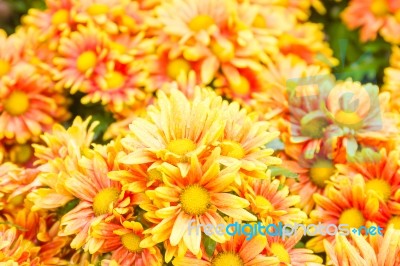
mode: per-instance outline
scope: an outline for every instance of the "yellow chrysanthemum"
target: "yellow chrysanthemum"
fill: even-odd
[[[141,205],[147,212],[144,216],[156,225],[147,230],[151,235],[142,242],[143,247],[151,246],[164,241],[168,242],[166,259],[168,262],[175,253],[182,255],[188,250],[197,255],[201,254],[200,245],[202,237],[201,234],[194,232],[199,229],[204,230],[199,224],[227,224],[220,213],[224,214],[239,220],[251,221],[255,221],[256,217],[244,209],[250,204],[247,200],[229,193],[232,184],[239,169],[239,163],[232,164],[220,171],[220,164],[218,160],[220,150],[217,148],[209,158],[201,164],[195,155],[191,160],[191,164],[187,176],[183,177],[178,167],[166,163],[160,166],[158,170],[163,173],[163,180],[164,184],[153,190],[147,190],[146,194],[152,202],[150,205]],[[217,242],[225,242],[227,235],[219,235],[214,232],[210,237]]]
[[[258,219],[262,221],[265,225],[272,224],[277,224],[281,221],[283,224],[302,223],[307,219],[307,215],[298,208],[293,207],[300,202],[300,196],[289,195],[289,187],[281,185],[280,181],[276,179],[272,181],[269,177],[263,180],[250,180],[243,184],[240,195],[244,198],[248,199],[250,203],[250,208],[251,212],[257,215]]]
[[[51,133],[46,133],[41,136],[44,143],[43,145],[34,145],[35,150],[35,154],[38,159],[36,163],[41,172],[38,177],[41,183],[45,187],[37,189],[27,196],[35,205],[35,209],[51,209],[63,206],[74,198],[70,192],[65,188],[65,181],[71,177],[70,171],[78,167],[78,161],[82,155],[87,153],[93,140],[94,134],[94,129],[98,124],[96,121],[89,126],[90,118],[84,121],[80,117],[76,117],[70,128],[64,129],[61,125],[55,124]]]

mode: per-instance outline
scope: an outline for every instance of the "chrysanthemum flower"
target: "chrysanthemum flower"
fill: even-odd
[[[205,98],[198,93],[193,101],[188,100],[181,92],[174,90],[172,94],[168,98],[163,91],[158,93],[158,99],[155,105],[148,107],[146,118],[138,118],[134,120],[130,126],[131,133],[122,140],[124,147],[130,152],[125,158],[121,158],[121,163],[132,165],[153,162],[166,162],[177,165],[181,170],[184,177],[190,168],[190,158],[194,155],[202,157],[212,145],[222,136],[225,123],[218,108],[221,104],[223,99],[211,93]],[[215,103],[217,107],[212,107]]]
[[[1,81],[0,99],[0,127],[2,130],[0,133],[0,139],[10,139],[22,144],[30,140],[37,141],[40,134],[50,129],[53,123],[64,120],[69,117],[66,108],[66,100],[64,96],[52,90],[54,85],[47,76],[40,76],[33,67],[19,66],[18,69],[14,69],[12,73]]]
[[[366,192],[370,193],[379,198],[382,203],[386,205],[389,209],[393,209],[396,214],[400,215],[400,202],[396,202],[395,198],[397,192],[400,188],[399,157],[399,151],[392,151],[388,153],[386,150],[382,149],[379,153],[369,149],[363,149],[362,151],[356,154],[356,155],[351,161],[344,165],[337,165],[340,174],[342,174],[351,178],[355,175],[360,174],[363,176],[366,184]]]
[[[98,124],[96,121],[89,126],[90,118],[84,121],[80,117],[76,117],[71,126],[67,129],[58,124],[54,125],[51,133],[46,133],[41,136],[44,143],[43,145],[33,145],[35,150],[35,155],[38,159],[36,163],[41,172],[38,177],[42,185],[47,187],[39,188],[28,195],[28,199],[32,201],[37,209],[51,209],[63,206],[68,202],[74,199],[73,195],[66,189],[65,184],[66,179],[71,178],[70,171],[78,168],[78,161],[89,149],[94,137],[94,129]]]
[[[69,33],[76,24],[73,18],[75,13],[74,9],[75,1],[73,0],[63,0],[59,1],[55,0],[46,0],[46,10],[39,10],[33,8],[29,10],[27,15],[22,18],[22,22],[25,27],[31,27],[39,30],[39,35],[40,41],[47,41],[50,49],[55,49],[60,37]]]
[[[301,150],[297,149],[298,153],[296,157],[291,158],[298,158],[298,161],[292,160],[284,160],[283,165],[285,165],[291,170],[298,174],[298,180],[289,179],[286,181],[289,186],[291,194],[292,193],[300,196],[300,200],[297,205],[308,214],[315,208],[315,202],[313,198],[313,194],[323,194],[325,188],[330,179],[336,173],[335,165],[335,161],[320,154],[318,154],[314,159],[306,159],[300,154]]]
[[[255,178],[264,178],[264,175],[269,165],[276,165],[281,163],[281,160],[273,155],[273,149],[268,149],[264,147],[278,136],[278,132],[268,132],[269,126],[268,122],[257,121],[257,114],[253,113],[249,113],[237,103],[234,102],[221,108],[221,111],[226,121],[224,132],[219,145],[221,147],[222,163],[228,163],[232,158],[240,161],[241,165],[240,173]],[[237,183],[240,184],[239,179]]]
[[[167,254],[174,255],[174,249],[180,254],[186,254],[177,248],[189,249],[193,254],[199,255],[201,251],[200,246],[202,235],[195,232],[200,229],[205,230],[199,225],[210,224],[227,224],[220,213],[224,214],[239,220],[251,221],[255,221],[256,217],[244,209],[250,204],[247,200],[229,193],[231,186],[240,167],[239,163],[232,164],[220,171],[219,154],[219,147],[207,159],[204,163],[200,164],[199,160],[194,155],[191,161],[190,169],[186,177],[183,177],[178,167],[166,163],[160,166],[159,171],[163,173],[163,178],[164,184],[153,190],[147,190],[146,194],[153,202],[152,206],[143,206],[144,209],[148,211],[144,216],[157,225],[147,230],[151,235],[142,242],[143,247],[151,246],[164,241],[169,241],[170,246],[167,246]],[[217,242],[225,242],[227,235],[221,236],[214,232],[210,237]]]
[[[364,42],[376,39],[378,33],[388,42],[400,44],[400,6],[396,1],[386,0],[352,0],[342,14],[342,18],[345,24],[351,29],[361,28],[360,40]]]
[[[80,25],[77,31],[75,31],[68,36],[62,38],[58,47],[58,56],[54,59],[54,63],[58,71],[54,78],[58,81],[57,86],[64,88],[70,89],[71,93],[75,93],[79,90],[85,92],[94,86],[94,79],[101,69],[104,69],[109,58],[109,53],[110,49],[108,42],[107,35],[94,26],[86,27]]]
[[[369,222],[374,222],[383,227],[384,218],[379,209],[379,201],[376,197],[366,194],[366,188],[363,177],[360,175],[356,175],[351,179],[344,176],[328,187],[326,187],[324,195],[316,194],[314,195],[314,199],[318,208],[314,210],[310,213],[311,223],[316,224],[320,223],[325,225],[330,224],[334,224],[338,226],[340,224],[347,224],[349,229],[364,226]],[[329,235],[318,235],[309,240],[306,246],[316,252],[323,252],[323,239],[333,240],[333,237]]]
[[[81,100],[83,104],[100,102],[113,112],[122,112],[126,108],[134,105],[137,101],[141,101],[145,102],[146,96],[144,89],[147,74],[142,71],[142,62],[138,59],[126,64],[118,61],[113,61],[107,62],[105,71],[103,71],[100,75],[96,75],[93,86],[90,86],[86,91],[86,95]]]
[[[246,236],[241,236],[235,235],[228,241],[222,244],[217,244],[216,248],[211,257],[208,257],[205,250],[201,253],[204,255],[200,258],[197,258],[193,255],[189,253],[183,258],[175,258],[172,262],[174,266],[198,265],[205,266],[249,266],[253,265],[274,266],[280,265],[279,260],[275,257],[270,257],[260,254],[266,246],[266,238],[262,236],[258,235],[254,237],[250,240],[246,240]]]
[[[91,236],[102,241],[103,243],[98,253],[103,253],[112,252],[112,256],[108,259],[113,260],[122,266],[136,265],[139,266],[161,266],[163,263],[163,258],[158,247],[141,248],[140,243],[145,236],[143,233],[143,227],[140,223],[132,221],[125,221],[121,224],[113,223],[106,223],[102,222],[92,227]]]
[[[324,243],[325,249],[329,259],[327,265],[344,266],[372,265],[376,266],[393,265],[400,265],[400,231],[389,227],[383,236],[379,235],[373,236],[369,235],[366,237],[357,234],[351,233],[351,240],[349,240],[344,236],[336,235],[334,245],[325,240]]]
[[[265,248],[266,255],[271,256],[277,257],[280,262],[279,266],[280,265],[284,265],[303,266],[303,265],[322,266],[323,259],[317,255],[313,254],[313,251],[305,248],[296,248],[295,246],[300,240],[303,236],[304,232],[302,228],[299,228],[293,235],[285,239],[280,236],[267,236],[266,249]]]
[[[101,221],[112,220],[114,216],[119,216],[132,211],[129,207],[139,202],[131,202],[131,198],[128,194],[121,190],[121,183],[108,179],[107,175],[114,167],[114,158],[105,158],[98,152],[91,150],[79,161],[79,169],[71,172],[71,177],[65,180],[65,188],[76,198],[80,200],[79,204],[73,209],[63,216],[61,220],[61,228],[60,235],[66,236],[69,235],[76,235],[71,243],[71,247],[77,249],[83,246],[85,250],[89,250],[90,254],[96,252],[101,246],[101,241],[96,241],[90,238],[88,233],[92,224]]]
[[[281,53],[285,55],[292,54],[303,60],[309,64],[316,64],[325,67],[331,67],[335,66],[340,62],[335,58],[333,56],[333,52],[325,40],[325,36],[321,24],[317,24],[308,22],[303,24],[296,24],[295,27],[280,35],[278,41],[278,45]]]
[[[298,208],[293,207],[300,202],[300,196],[289,195],[289,187],[285,186],[281,187],[281,183],[278,179],[272,180],[268,178],[261,180],[249,180],[243,184],[240,195],[244,198],[248,199],[250,203],[250,211],[256,215],[258,219],[267,225],[272,223],[277,224],[281,222],[285,224],[300,223],[304,222],[307,218],[306,214]]]

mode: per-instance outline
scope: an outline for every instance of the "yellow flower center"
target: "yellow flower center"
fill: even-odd
[[[11,67],[10,63],[8,61],[2,60],[0,58],[0,77],[5,75],[6,74],[10,71]]]
[[[156,169],[150,169],[152,170],[148,171],[148,177],[150,181],[161,180],[162,180],[162,173]]]
[[[234,93],[240,95],[248,95],[248,94],[250,91],[250,83],[245,77],[241,76],[240,77],[240,81],[237,83],[231,83],[231,88]]]
[[[395,228],[393,229],[400,230],[400,216],[395,216],[391,218],[388,223],[388,227],[389,225],[393,225],[394,227]]]
[[[313,183],[317,186],[323,189],[326,185],[325,181],[329,180],[330,178],[334,173],[335,168],[332,162],[328,160],[317,160],[312,166],[309,172],[310,178]]]
[[[177,79],[181,72],[187,73],[191,70],[191,66],[190,65],[186,60],[182,59],[176,59],[171,61],[170,61],[167,66],[167,75],[172,79]]]
[[[212,52],[223,62],[225,62],[229,61],[234,58],[235,54],[235,49],[234,45],[230,42],[226,42],[228,43],[224,46],[221,45],[217,42],[215,42],[211,47]]]
[[[54,13],[51,20],[52,24],[58,25],[60,24],[67,23],[69,19],[69,11],[68,11],[64,9],[61,9]]]
[[[137,235],[133,233],[129,233],[121,236],[121,241],[124,247],[130,251],[130,252],[137,253],[141,252],[143,250],[140,247],[141,238]]]
[[[211,266],[244,266],[243,260],[242,260],[238,254],[230,252],[222,252],[215,256],[211,261]]]
[[[361,128],[362,120],[360,116],[355,112],[347,112],[343,110],[340,110],[337,114],[336,112],[335,118],[336,122],[343,126],[349,127],[349,128],[353,129],[357,129]]]
[[[386,0],[373,0],[371,5],[370,8],[372,13],[377,16],[382,16],[386,15],[389,11],[389,9],[388,4]]]
[[[178,139],[176,140],[172,140],[166,147],[169,151],[178,155],[185,155],[190,152],[195,150],[196,149],[196,145],[192,140],[188,139]]]
[[[110,207],[111,207],[117,202],[119,195],[119,191],[115,188],[106,188],[102,190],[95,196],[95,197],[93,201],[93,209],[96,216],[97,216],[109,213]]]
[[[266,28],[267,26],[267,24],[263,16],[259,14],[258,14],[253,21],[252,26],[256,27],[257,28]]]
[[[19,164],[23,164],[27,162],[31,158],[33,154],[33,150],[30,144],[21,144],[23,145],[16,144],[18,145],[14,145],[10,150],[10,160],[15,163]]]
[[[366,182],[366,190],[367,192],[372,191],[378,195],[378,197],[385,201],[385,202],[388,201],[391,195],[391,188],[390,184],[386,181],[381,179],[373,179]]]
[[[280,262],[289,263],[291,262],[290,257],[288,252],[282,244],[278,243],[272,243],[271,248],[271,252],[278,258]]]
[[[237,142],[228,140],[221,143],[221,153],[222,155],[238,159],[241,159],[245,157],[245,151],[241,145]]]
[[[107,89],[117,89],[124,85],[126,80],[124,75],[123,75],[119,72],[114,71],[110,72],[105,75],[105,79],[107,84]]]
[[[83,52],[78,58],[76,64],[77,69],[83,73],[92,68],[96,65],[97,61],[96,54],[92,51],[85,51],[87,52]]]
[[[197,32],[202,30],[206,30],[215,23],[214,19],[211,17],[207,15],[198,15],[191,20],[188,25],[191,30]]]
[[[27,94],[21,91],[15,91],[11,93],[11,94],[6,100],[4,104],[5,111],[11,115],[16,116],[18,116],[24,114],[29,108],[29,99]]]
[[[183,209],[187,214],[194,215],[201,215],[205,213],[209,208],[211,204],[209,192],[203,187],[195,184],[196,185],[190,185],[185,188],[182,192],[180,196],[180,201]]]
[[[301,134],[304,136],[310,137],[314,139],[319,139],[323,137],[324,135],[324,131],[325,129],[329,124],[327,120],[323,118],[315,118],[307,123],[301,124]]]
[[[350,228],[359,228],[359,227],[364,225],[365,223],[365,219],[361,211],[355,208],[344,210],[340,216],[339,220],[339,224],[345,224],[349,225]]]
[[[92,4],[87,10],[88,14],[94,16],[98,15],[102,15],[108,13],[109,9],[109,8],[106,4],[94,3],[96,4]]]

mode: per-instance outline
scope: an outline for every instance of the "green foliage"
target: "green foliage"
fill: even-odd
[[[4,29],[9,35],[14,32],[16,27],[20,24],[21,17],[28,12],[29,8],[45,9],[46,5],[45,6],[44,0],[0,0],[0,28]]]
[[[341,1],[340,3],[330,0],[323,0],[324,4],[327,10],[327,14],[321,15],[314,13],[310,21],[322,23],[329,43],[334,53],[334,56],[340,60],[339,65],[334,68],[333,71],[337,78],[343,80],[350,77],[363,83],[370,82],[376,84],[381,85],[383,81],[383,69],[388,66],[390,54],[390,44],[386,43],[383,39],[379,37],[375,41],[363,43],[359,41],[359,30],[353,31],[349,30],[340,18],[340,14],[348,4],[348,1]]]

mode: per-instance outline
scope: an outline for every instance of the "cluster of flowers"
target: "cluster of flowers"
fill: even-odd
[[[22,20],[22,25],[10,37],[0,31],[0,263],[7,265],[191,265],[230,266],[307,265],[400,265],[400,193],[399,128],[400,48],[394,47],[390,67],[385,70],[385,83],[381,92],[377,86],[348,80],[336,80],[330,69],[339,63],[333,56],[320,25],[308,21],[312,7],[322,14],[326,11],[318,0],[166,0],[46,0],[47,10],[31,10]],[[305,240],[301,230],[288,238],[258,235],[248,240],[245,235],[211,234],[188,234],[188,224],[200,229],[203,224],[258,223],[267,224],[347,224],[352,227],[381,226],[384,235],[318,235]],[[374,37],[379,26],[386,40],[395,43],[398,18],[395,1],[371,1],[353,0],[342,15],[350,27],[373,25],[374,34],[361,37],[366,40]],[[80,93],[82,104],[100,103],[117,120],[104,135],[110,143],[103,145],[94,143],[95,130],[99,123],[77,116],[67,129],[60,124],[71,118],[69,111],[70,94]],[[362,11],[367,3],[371,6],[368,13]],[[368,20],[360,20],[360,10]],[[364,23],[353,25],[349,21]]]

